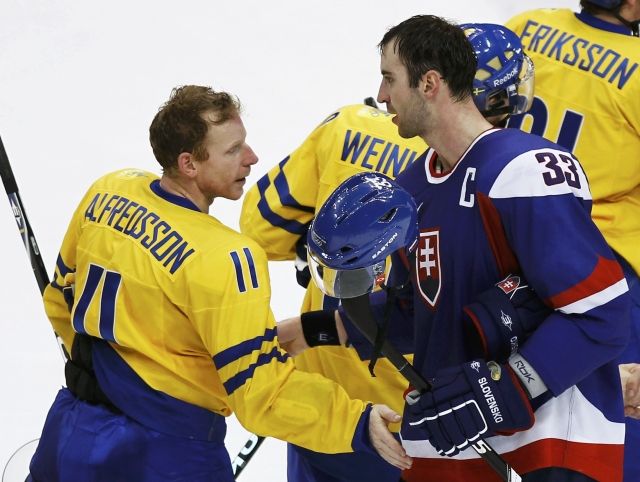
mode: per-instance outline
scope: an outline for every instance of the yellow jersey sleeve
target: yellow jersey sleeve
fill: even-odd
[[[283,439],[318,451],[329,452],[348,452],[352,450],[350,440],[366,406],[364,402],[350,399],[338,385],[323,377],[297,371],[290,357],[279,348],[274,318],[269,307],[270,291],[266,257],[262,249],[244,237],[245,244],[221,246],[211,256],[210,265],[191,271],[188,284],[192,293],[188,308],[195,327],[209,351],[221,382],[229,398],[229,403],[240,422],[250,431]],[[217,266],[214,284],[209,266]],[[338,416],[344,422],[336,423],[334,416]]]

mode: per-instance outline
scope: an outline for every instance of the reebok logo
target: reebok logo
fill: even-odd
[[[508,81],[517,75],[518,71],[518,67],[516,66],[509,72],[503,77],[494,81],[493,86],[495,87],[499,86]]]
[[[516,360],[515,362],[515,366],[524,379],[522,380],[526,380],[528,384],[536,381],[532,374],[529,372],[526,366],[523,362],[522,360]]]

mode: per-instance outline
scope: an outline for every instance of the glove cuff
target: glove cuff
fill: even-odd
[[[472,355],[505,363],[509,357],[518,352],[521,345],[528,337],[547,317],[551,311],[548,307],[526,283],[520,276],[511,275],[478,296],[473,302],[463,308],[463,323],[468,334],[467,338]]]
[[[493,359],[505,362],[511,354],[517,352],[520,338],[522,334],[517,318],[517,313],[509,298],[499,291],[495,286],[481,294],[476,301],[464,307],[463,312],[465,321],[475,334],[483,352],[481,356],[486,359]]]

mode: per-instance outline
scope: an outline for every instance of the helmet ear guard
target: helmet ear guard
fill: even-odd
[[[308,233],[308,261],[312,277],[320,289],[329,296],[341,298],[353,298],[367,293],[384,282],[387,256],[396,250],[412,244],[418,235],[416,206],[411,195],[388,177],[374,172],[358,173],[344,181],[329,197],[318,211]]]
[[[474,50],[477,60],[477,66],[476,75],[473,82],[473,99],[480,112],[486,117],[505,115],[520,114],[526,112],[530,109],[533,100],[534,82],[534,65],[530,58],[524,54],[521,42],[517,35],[506,27],[495,24],[479,24],[469,23],[461,25]]]

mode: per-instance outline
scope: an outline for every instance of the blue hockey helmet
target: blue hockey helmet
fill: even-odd
[[[365,172],[352,176],[342,183],[329,197],[318,211],[308,233],[308,260],[312,278],[323,293],[336,298],[353,298],[367,293],[384,281],[387,256],[396,250],[413,244],[418,237],[417,212],[415,203],[411,195],[390,178],[375,172]]]
[[[496,24],[469,23],[461,25],[474,50],[477,60],[477,69],[473,84],[473,96],[475,104],[485,117],[526,113],[530,108],[533,100],[534,82],[534,69],[533,62],[524,54],[521,42],[518,36],[506,27]]]

